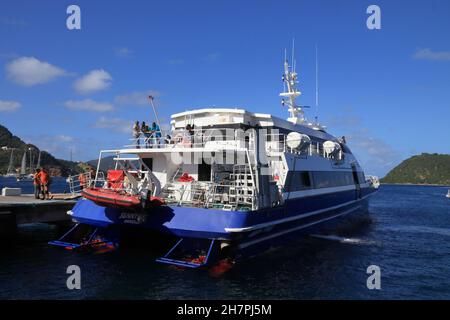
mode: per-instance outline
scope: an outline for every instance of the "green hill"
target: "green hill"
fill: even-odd
[[[33,160],[33,166],[36,166],[39,152],[39,148],[34,145],[25,143],[19,137],[15,136],[4,126],[0,125],[0,174],[5,174],[8,168],[11,152],[11,148],[14,148],[13,159],[13,165],[16,170],[20,169],[22,157],[25,151],[27,152],[27,173],[29,173],[30,151],[27,151],[31,147],[31,157]],[[47,168],[52,176],[66,176],[72,174],[77,174],[83,171],[85,164],[83,163],[74,162],[60,159],[57,159],[49,153],[45,151],[41,151],[41,165]]]
[[[106,156],[108,157],[103,157],[100,164],[100,170],[105,172],[110,169],[114,169],[115,167],[116,162],[113,159],[117,156]],[[85,162],[94,168],[97,168],[98,160],[99,159],[94,159],[92,160]]]
[[[444,154],[434,154],[422,153],[421,155],[417,155],[405,160],[400,164],[389,172],[381,181],[383,183],[393,183],[416,184],[450,185],[450,155]]]

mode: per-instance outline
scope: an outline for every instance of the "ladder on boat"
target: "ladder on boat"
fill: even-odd
[[[184,238],[180,238],[176,243],[163,257],[156,259],[156,262],[172,265],[180,267],[197,268],[205,266],[210,262],[213,261],[218,250],[217,241],[213,239],[204,239]]]
[[[229,204],[236,206],[241,205],[248,206],[252,207],[253,203],[254,196],[255,186],[254,180],[248,164],[243,165],[233,165],[233,172],[230,177],[233,182],[229,190]]]

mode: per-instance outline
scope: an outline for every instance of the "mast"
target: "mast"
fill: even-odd
[[[9,163],[7,171],[7,174],[13,174],[13,156],[14,148],[12,148],[11,151]]]
[[[41,156],[41,150],[39,150],[38,158],[36,166],[36,168],[40,168]]]
[[[20,173],[21,175],[25,175],[26,173],[26,161],[27,151],[25,150],[23,155],[21,165],[21,169]]]
[[[30,146],[29,148],[28,151],[29,149],[30,163],[30,173],[34,172],[33,171],[33,160],[32,153],[32,149]]]
[[[319,87],[318,68],[319,67],[318,60],[318,52],[317,45],[316,43],[315,50],[315,62],[316,84],[316,92],[315,96],[316,112],[316,119],[318,118],[318,114],[319,98]]]
[[[302,94],[296,87],[298,75],[295,71],[294,48],[294,43],[293,41],[292,56],[292,66],[288,63],[287,57],[285,57],[284,66],[284,73],[282,77],[284,84],[284,92],[279,95],[283,97],[282,102],[282,106],[287,105],[290,115],[289,119],[287,120],[296,124],[301,123],[305,121],[305,118],[303,108],[295,104],[295,99]],[[288,98],[286,100],[283,98]]]

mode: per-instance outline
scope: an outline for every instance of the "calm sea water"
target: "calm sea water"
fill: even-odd
[[[309,238],[293,243],[288,246],[242,262],[221,277],[214,277],[204,271],[174,269],[154,262],[158,254],[147,248],[120,250],[104,254],[74,253],[48,246],[47,241],[57,238],[63,231],[55,227],[37,224],[20,227],[16,240],[3,244],[0,253],[0,298],[5,299],[221,299],[434,299],[450,299],[450,199],[445,197],[448,188],[440,187],[383,185],[370,202],[370,223],[363,226],[350,226],[346,232],[347,241],[338,236],[333,240]],[[80,265],[82,276],[82,290],[68,290],[66,286],[66,267],[73,264]],[[378,265],[381,269],[381,290],[369,290],[366,285],[367,275],[366,270],[369,265]],[[60,191],[64,189],[64,181],[60,180],[53,186]]]

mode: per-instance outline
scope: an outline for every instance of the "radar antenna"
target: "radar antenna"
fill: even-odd
[[[297,88],[296,90],[296,85],[298,82],[297,77],[298,75],[295,70],[294,49],[294,40],[293,38],[292,51],[292,65],[289,65],[288,60],[285,53],[284,69],[284,73],[282,78],[284,85],[284,92],[279,94],[282,98],[282,106],[287,105],[290,113],[290,117],[291,118],[287,119],[295,124],[304,122],[305,118],[303,108],[295,104],[295,99],[302,94]]]

